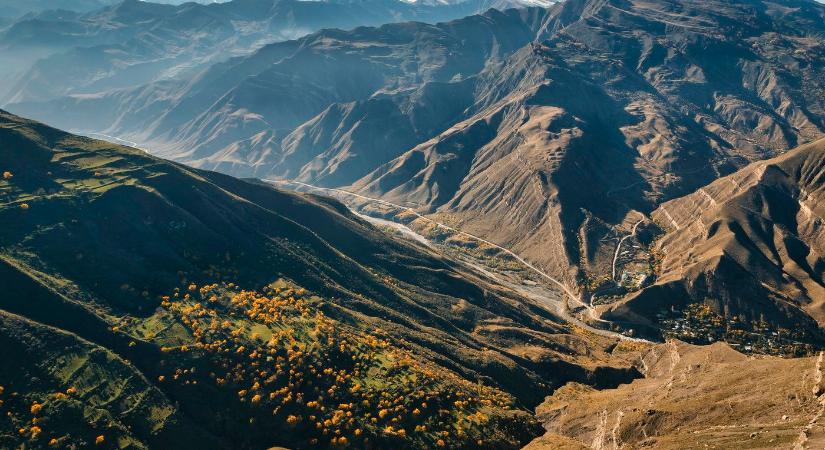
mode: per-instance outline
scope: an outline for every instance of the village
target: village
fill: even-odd
[[[751,354],[766,354],[785,357],[799,357],[813,354],[819,349],[811,343],[816,341],[801,331],[782,328],[771,329],[765,321],[746,322],[736,316],[726,318],[718,314],[707,304],[692,304],[683,309],[675,309],[657,314],[663,336],[667,339],[676,339],[695,344],[709,344],[714,342],[723,341],[742,353]]]

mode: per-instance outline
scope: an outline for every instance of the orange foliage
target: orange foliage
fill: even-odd
[[[407,350],[390,343],[386,333],[379,329],[370,332],[355,329],[326,317],[318,307],[320,299],[307,297],[304,289],[272,288],[263,293],[243,290],[230,292],[231,284],[198,286],[186,282],[190,297],[172,301],[166,296],[161,306],[190,332],[194,342],[187,343],[192,357],[215,365],[200,373],[208,373],[207,380],[236,394],[252,416],[250,424],[271,419],[276,427],[287,425],[304,435],[311,445],[360,446],[363,441],[386,443],[402,441],[408,446],[439,437],[443,447],[473,446],[486,431],[487,416],[477,412],[482,407],[510,408],[512,398],[497,390],[466,381],[456,374],[418,360]],[[182,367],[171,373],[178,384],[196,384],[195,371]],[[373,379],[383,380],[382,388],[376,388]]]

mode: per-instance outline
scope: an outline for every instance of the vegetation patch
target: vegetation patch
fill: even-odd
[[[199,397],[202,389],[216,389],[218,395],[231,399],[233,421],[241,435],[257,441],[256,435],[295,436],[295,441],[288,444],[298,447],[364,447],[389,448],[393,446],[427,448],[516,448],[535,432],[536,424],[527,412],[518,411],[512,397],[496,389],[467,381],[454,373],[417,358],[400,342],[393,342],[381,329],[361,330],[329,318],[322,311],[323,299],[308,294],[306,290],[280,282],[258,292],[240,290],[232,284],[216,284],[198,287],[193,284],[163,299],[162,308],[170,314],[166,317],[183,325],[191,338],[176,346],[163,346],[165,373],[157,378],[162,386],[172,384],[186,396]]]

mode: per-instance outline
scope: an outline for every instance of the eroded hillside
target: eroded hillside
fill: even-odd
[[[614,390],[595,391],[585,386],[570,384],[556,391],[537,411],[545,423],[548,434],[528,445],[526,449],[646,448],[679,449],[703,447],[722,449],[820,448],[823,442],[822,356],[796,359],[783,359],[771,357],[747,357],[723,344],[699,347],[673,341],[654,347],[642,355],[640,363],[647,376]]]
[[[605,317],[658,326],[665,320],[677,319],[690,303],[701,302],[709,305],[723,322],[715,328],[729,328],[737,322],[748,324],[762,323],[763,331],[797,333],[797,337],[818,340],[824,316],[825,285],[823,251],[823,182],[825,175],[825,141],[821,140],[788,152],[776,158],[754,163],[733,174],[718,180],[690,195],[665,203],[652,213],[652,218],[667,231],[655,244],[654,249],[659,259],[656,283],[610,307]],[[702,337],[708,333],[695,330]],[[746,325],[744,329],[753,329],[753,325]]]

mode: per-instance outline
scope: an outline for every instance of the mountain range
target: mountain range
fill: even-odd
[[[110,1],[98,0],[34,0],[23,2],[12,0],[3,0],[0,4],[0,17],[8,18],[12,19],[23,16],[29,13],[35,13],[50,10],[55,10],[60,9],[70,11],[90,11],[114,3]]]
[[[324,187],[343,188],[373,198],[401,204],[516,251],[596,304],[637,304],[638,290],[659,276],[653,240],[671,226],[655,212],[665,202],[690,193],[751,163],[825,136],[822,104],[824,7],[812,1],[772,2],[571,0],[546,8],[494,10],[443,24],[401,23],[344,31],[327,29],[296,40],[268,45],[255,52],[213,66],[189,80],[112,90],[100,95],[76,95],[50,101],[10,104],[11,110],[74,130],[103,133],[136,142],[159,156],[234,175],[287,179]],[[621,314],[639,331],[652,324],[634,315]],[[803,288],[782,302],[807,303]],[[812,268],[814,284],[822,284],[821,273]],[[750,310],[758,317],[762,306]]]
[[[77,2],[68,10],[33,8],[0,21],[0,64],[4,68],[0,118],[0,277],[0,350],[19,365],[0,365],[0,447],[232,448],[674,448],[818,448],[825,439],[822,360],[825,349],[825,6],[812,0],[567,0],[556,3],[474,0],[459,2],[236,0],[221,3],[169,5],[128,0],[103,6]]]
[[[279,0],[237,0],[221,3],[200,4],[191,2],[179,5],[151,3],[138,0],[125,0],[88,11],[84,8],[48,10],[27,14],[0,29],[0,60],[10,62],[0,70],[5,87],[0,90],[0,103],[43,100],[70,94],[95,95],[112,89],[183,78],[197,73],[212,64],[236,55],[247,54],[268,43],[295,38],[323,28],[346,28],[412,20],[433,22],[461,17],[495,6],[517,5],[504,0],[498,3],[479,0],[440,4],[413,4],[395,0],[367,0],[355,2]]]

